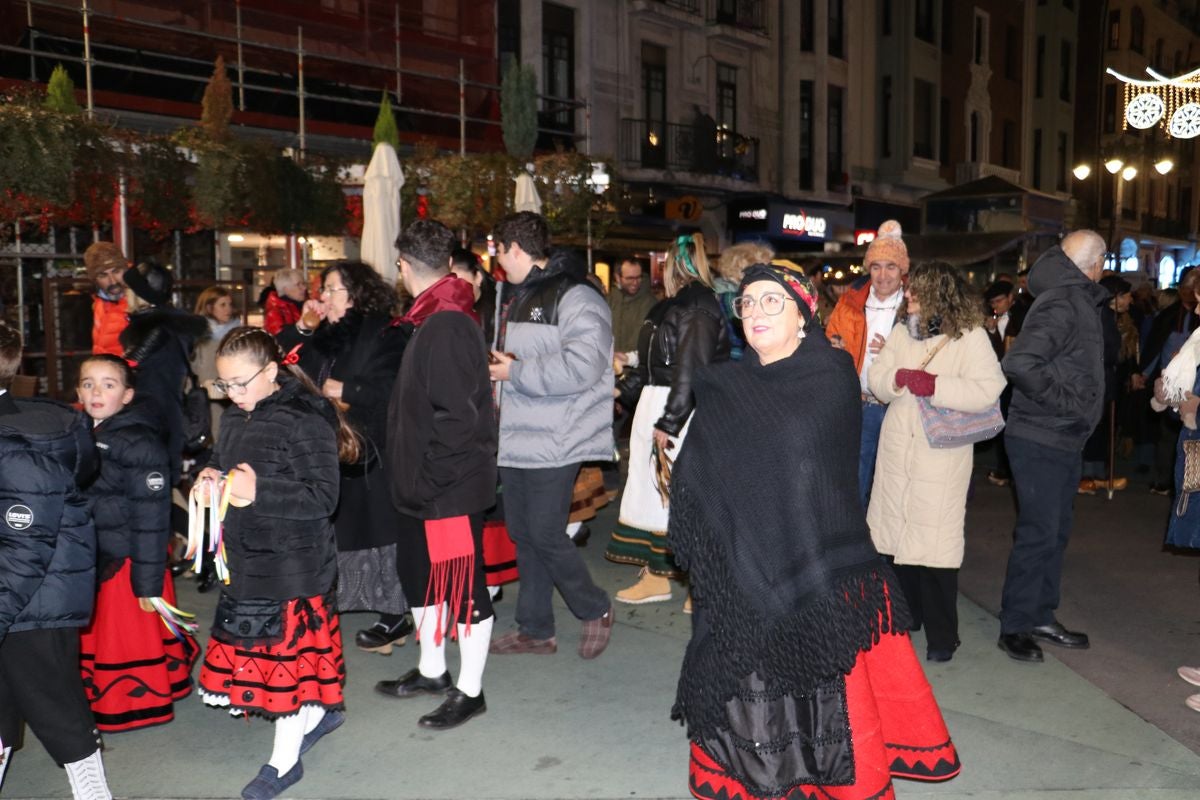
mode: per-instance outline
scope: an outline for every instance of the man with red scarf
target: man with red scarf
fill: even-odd
[[[448,730],[487,710],[481,684],[495,618],[483,573],[482,541],[484,512],[495,504],[497,436],[488,368],[487,347],[473,307],[475,300],[472,285],[449,272],[455,235],[438,221],[418,219],[397,240],[401,280],[415,299],[411,310],[398,322],[413,329],[389,404],[387,456],[390,460],[392,500],[400,512],[423,522],[420,526],[403,526],[397,552],[398,571],[416,621],[420,655],[419,666],[394,681],[381,681],[375,686],[378,692],[397,698],[445,694],[444,703],[418,721],[425,728]],[[446,665],[444,635],[448,626],[447,614],[454,622],[462,662],[457,682],[453,686]]]

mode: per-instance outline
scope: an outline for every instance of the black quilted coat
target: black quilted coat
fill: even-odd
[[[256,500],[246,508],[228,508],[225,539],[232,582],[222,591],[240,601],[256,598],[282,601],[325,594],[333,585],[336,575],[336,558],[333,526],[330,520],[338,503],[339,473],[335,430],[336,418],[329,401],[306,390],[297,379],[282,371],[278,378],[281,389],[263,400],[249,413],[233,405],[223,414],[220,437],[208,466],[225,471],[243,462],[249,464],[257,474]]]
[[[29,399],[14,400],[9,394],[0,395],[0,642],[9,631],[85,626],[91,617],[95,591],[96,538],[90,511],[77,485],[90,481],[97,462],[88,422],[82,413],[49,400]]]
[[[128,407],[94,428],[101,464],[100,474],[86,492],[93,514],[98,539],[100,580],[111,578],[127,561],[131,561],[131,583],[137,597],[159,597],[162,593],[167,548],[170,530],[171,491],[167,453],[158,418],[145,400],[136,399]]]

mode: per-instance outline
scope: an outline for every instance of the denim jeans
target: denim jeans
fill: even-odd
[[[1073,506],[1082,470],[1081,453],[1050,447],[1004,433],[1017,496],[1018,513],[1002,596],[1000,619],[1002,634],[1027,633],[1035,627],[1052,623],[1060,600],[1062,564],[1073,522]]]
[[[565,534],[574,485],[580,464],[563,467],[535,469],[500,468],[506,525],[516,548],[520,582],[515,615],[520,632],[535,639],[547,639],[555,635],[555,623],[552,605],[553,592],[556,586],[571,612],[580,620],[596,620],[609,611],[611,603],[607,594],[595,584],[577,547]]]
[[[862,407],[862,434],[860,447],[859,474],[860,498],[865,512],[868,505],[872,486],[881,428],[887,407],[881,404],[863,402]]]

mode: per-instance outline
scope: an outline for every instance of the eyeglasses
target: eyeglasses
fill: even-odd
[[[323,287],[320,293],[320,296],[325,297],[331,296],[335,292],[349,292],[348,288],[344,287]]]
[[[226,395],[241,394],[245,393],[249,384],[260,374],[265,370],[267,365],[264,365],[250,377],[244,381],[239,382],[218,380],[213,381],[214,388]]]
[[[782,310],[786,301],[796,301],[791,297],[781,292],[769,292],[763,294],[758,300],[748,296],[739,296],[733,300],[732,305],[734,316],[739,319],[745,319],[751,316],[756,305],[760,307],[764,315],[771,316],[778,315]]]

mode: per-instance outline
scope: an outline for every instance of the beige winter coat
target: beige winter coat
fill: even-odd
[[[896,390],[893,381],[898,368],[918,369],[929,352],[946,337],[938,336],[919,341],[912,338],[903,324],[895,326],[882,350],[869,369],[868,378],[872,392],[881,401],[889,404],[881,431],[875,473],[867,519],[875,546],[882,553],[894,556],[897,563],[943,568],[960,568],[963,559],[965,505],[973,461],[973,446],[942,449],[930,448],[922,427],[917,399],[906,389]],[[1007,383],[986,333],[981,326],[944,345],[925,369],[937,376],[932,402],[936,406],[965,411],[983,411],[996,401]]]

